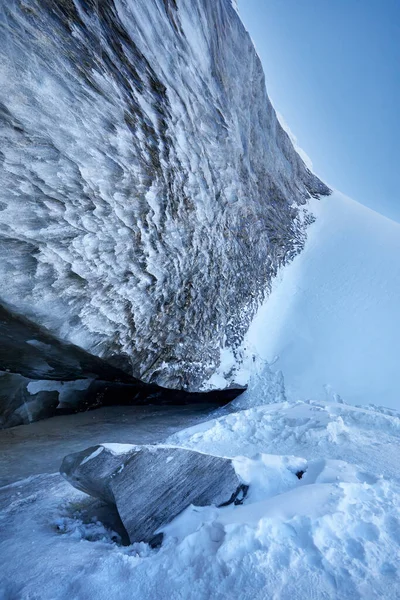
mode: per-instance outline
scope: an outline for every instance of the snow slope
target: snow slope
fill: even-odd
[[[320,398],[334,398],[337,393],[347,402],[354,404],[375,404],[400,408],[400,393],[398,386],[400,343],[400,225],[336,192],[328,199],[312,202],[312,211],[316,216],[316,222],[310,227],[305,250],[289,265],[283,269],[274,283],[272,293],[257,315],[250,329],[247,342],[254,352],[269,362],[276,360],[273,368],[283,371],[287,397],[295,399]]]

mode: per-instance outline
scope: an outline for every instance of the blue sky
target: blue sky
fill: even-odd
[[[298,143],[312,159],[315,172],[330,185],[387,216],[400,222],[400,0],[239,0],[240,14],[253,39],[264,66],[268,93],[274,104],[298,139]]]

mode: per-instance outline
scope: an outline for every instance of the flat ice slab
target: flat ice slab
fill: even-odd
[[[163,539],[159,529],[167,525],[185,509],[190,506],[227,505],[243,494],[244,488],[236,473],[231,460],[176,447],[138,446],[125,447],[123,452],[110,446],[99,445],[65,457],[59,472],[76,488],[111,504],[115,504],[131,541],[157,544]]]
[[[57,471],[65,455],[82,450],[91,445],[99,444],[106,440],[111,443],[126,444],[149,444],[161,442],[174,432],[195,423],[206,420],[217,406],[204,404],[179,406],[118,406],[101,408],[93,411],[56,417],[28,425],[24,425],[0,431],[0,487],[30,476],[45,473],[53,473]]]

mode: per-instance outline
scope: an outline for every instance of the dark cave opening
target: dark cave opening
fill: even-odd
[[[17,315],[0,305],[0,430],[34,422],[51,417],[72,414],[112,406],[178,406],[199,404],[220,407],[229,403],[244,391],[245,387],[239,387],[203,392],[192,392],[176,389],[170,389],[154,384],[146,383],[117,368],[101,358],[90,354],[81,348],[58,339],[47,331],[23,317]]]

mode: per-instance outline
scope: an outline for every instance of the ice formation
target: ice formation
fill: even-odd
[[[310,195],[326,194],[329,190],[308,170],[279,123],[267,95],[262,67],[250,38],[230,0],[27,0],[2,4],[0,11],[0,250],[1,303],[65,339],[143,379],[172,387],[198,389],[218,367],[221,348],[236,348],[242,337],[277,268],[301,250],[309,217],[303,206]]]

